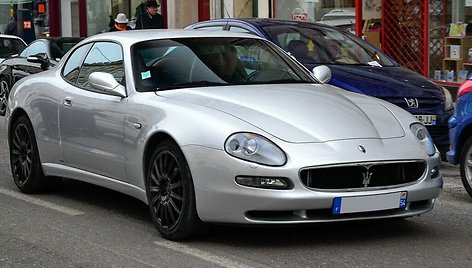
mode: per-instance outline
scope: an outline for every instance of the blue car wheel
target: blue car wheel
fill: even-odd
[[[469,137],[464,146],[460,157],[460,170],[462,182],[468,194],[472,197],[472,137]]]

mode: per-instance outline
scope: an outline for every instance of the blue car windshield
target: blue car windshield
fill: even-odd
[[[398,66],[394,61],[381,52],[366,44],[357,37],[349,33],[326,27],[290,25],[269,25],[262,28],[270,37],[272,41],[288,52],[304,65],[317,65],[321,64],[332,65],[364,65],[388,67]]]
[[[138,91],[164,90],[193,87],[259,84],[292,83],[317,83],[315,79],[303,68],[298,64],[290,59],[285,53],[275,46],[263,40],[248,38],[209,38],[187,38],[156,40],[147,41],[136,44],[132,47],[132,55],[134,76]]]

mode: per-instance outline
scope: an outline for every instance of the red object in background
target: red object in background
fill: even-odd
[[[45,4],[43,3],[38,3],[38,8],[37,6],[38,13],[45,13]]]
[[[49,16],[49,25],[50,23],[49,35],[52,37],[61,35],[61,23],[60,4],[60,0],[49,0],[48,10]]]
[[[428,33],[429,27],[429,1],[419,0],[402,1],[394,0],[382,0],[382,21],[381,25],[382,43],[382,50],[401,65],[428,77],[429,41],[429,37]]]
[[[198,20],[200,21],[209,20],[210,18],[210,0],[198,0]]]

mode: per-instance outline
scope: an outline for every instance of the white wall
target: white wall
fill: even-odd
[[[61,20],[60,18],[61,24],[61,35],[69,37],[72,36],[72,20],[71,5],[71,1],[75,1],[73,0],[61,0],[60,3],[60,12]]]

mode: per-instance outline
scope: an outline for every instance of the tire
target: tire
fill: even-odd
[[[460,156],[460,171],[462,182],[468,194],[472,197],[472,137],[469,137],[465,143],[463,147],[462,152]]]
[[[8,98],[10,91],[10,87],[5,77],[1,77],[0,80],[0,115],[3,116],[5,115],[6,111],[7,104]]]
[[[177,241],[185,239],[195,235],[198,229],[203,228],[203,224],[197,216],[194,189],[190,171],[184,156],[178,146],[170,140],[166,140],[159,144],[155,149],[150,160],[146,174],[146,190],[149,207],[153,222],[162,236],[167,239]]]
[[[44,183],[45,177],[41,165],[36,140],[31,123],[26,116],[20,116],[13,124],[11,135],[9,137],[10,163],[13,178],[15,183],[21,192],[28,193],[33,193],[39,191],[45,186]]]

